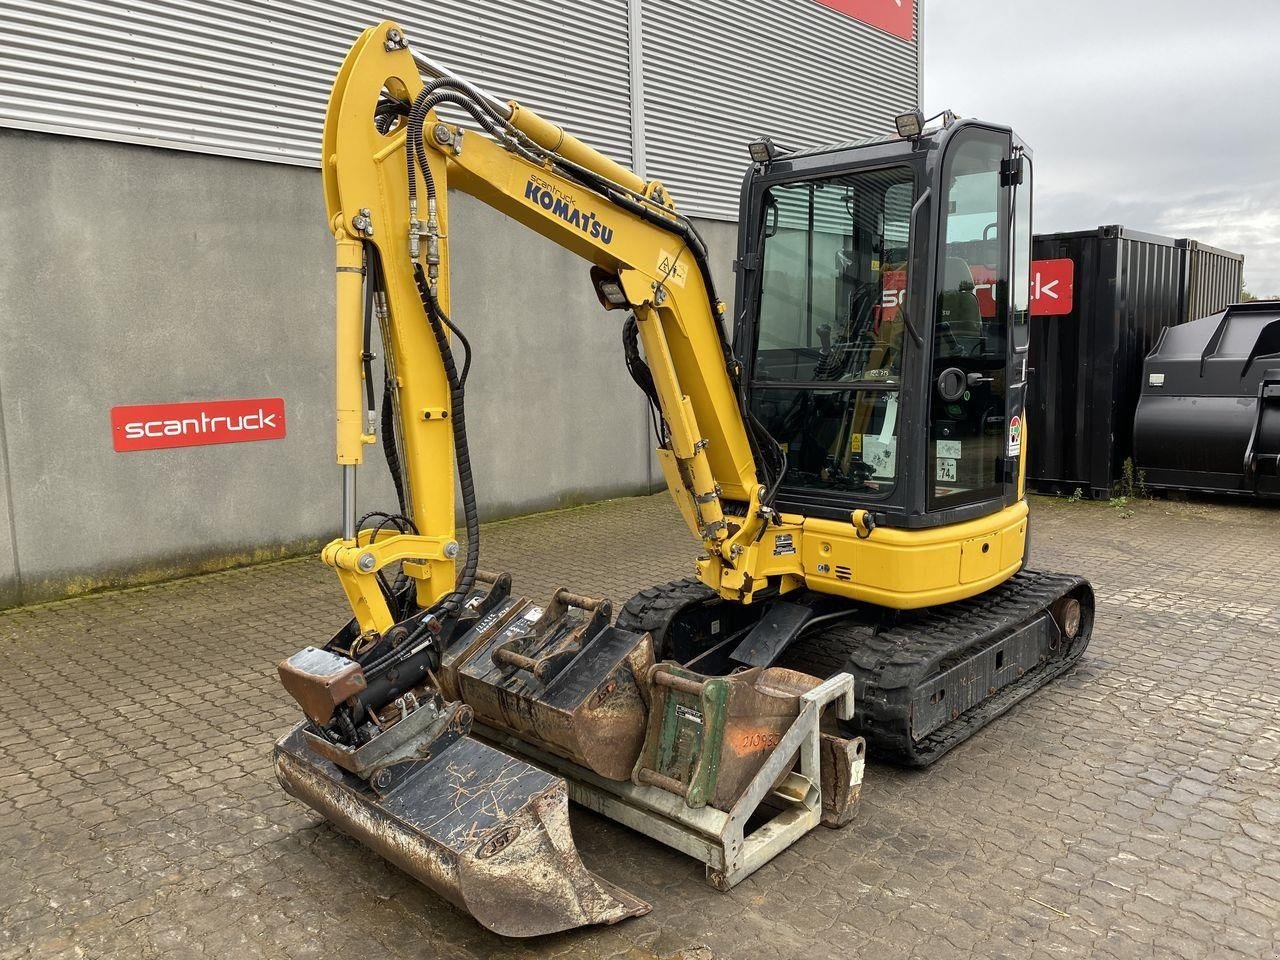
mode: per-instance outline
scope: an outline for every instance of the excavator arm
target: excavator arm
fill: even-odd
[[[411,53],[398,26],[384,23],[365,31],[349,53],[335,82],[323,137],[325,196],[337,252],[337,459],[343,470],[343,535],[324,548],[324,560],[337,570],[363,633],[384,635],[397,620],[379,572],[399,561],[416,587],[417,606],[427,608],[458,594],[474,570],[478,537],[471,494],[462,387],[466,365],[452,355],[458,338],[450,318],[450,189],[469,194],[589,262],[592,281],[605,309],[630,311],[644,358],[630,356],[660,417],[659,457],[666,480],[691,530],[705,546],[698,577],[725,597],[746,602],[771,576],[784,590],[801,583],[795,555],[760,562],[762,533],[794,530],[768,508],[760,471],[782,458],[762,430],[754,432],[736,381],[736,363],[722,331],[723,303],[715,297],[702,241],[657,180],[648,182],[516,102],[501,103]],[[396,423],[392,460],[400,465],[404,521],[360,530],[354,480],[366,445],[375,442],[368,325],[379,319]],[[468,556],[455,583],[455,463],[458,469],[468,524]],[[479,131],[440,119],[441,107],[467,113]]]

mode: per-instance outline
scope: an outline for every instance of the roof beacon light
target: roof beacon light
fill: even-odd
[[[915,139],[921,135],[925,122],[924,114],[919,108],[910,112],[895,117],[895,124],[898,135],[905,139]]]

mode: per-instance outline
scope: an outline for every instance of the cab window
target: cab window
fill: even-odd
[[[1009,138],[993,132],[967,131],[953,142],[943,165],[943,241],[939,265],[939,292],[935,309],[932,351],[928,461],[930,484],[929,509],[947,508],[1002,495],[1000,472],[1006,441],[1006,406],[1009,297],[1007,189],[1001,183],[1001,163],[1009,155]]]
[[[787,488],[886,494],[896,479],[898,393],[902,374],[910,217],[915,188],[911,167],[894,166],[772,186],[764,196],[763,255],[757,333],[753,359],[752,412],[788,451]]]

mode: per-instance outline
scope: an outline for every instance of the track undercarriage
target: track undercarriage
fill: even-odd
[[[866,738],[871,759],[913,766],[928,765],[1075,663],[1085,651],[1093,628],[1094,602],[1092,587],[1080,577],[1024,570],[1000,587],[971,600],[915,611],[891,611],[870,606],[840,605],[831,598],[808,594],[788,602],[783,616],[767,603],[756,608],[727,604],[698,581],[686,579],[639,592],[621,610],[617,623],[626,629],[651,632],[660,648],[681,659],[734,659],[764,648],[781,665],[823,677],[846,671],[855,678],[856,711],[845,732]]]

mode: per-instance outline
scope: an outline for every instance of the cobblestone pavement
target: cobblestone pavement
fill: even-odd
[[[587,864],[654,903],[652,915],[623,924],[524,943],[502,942],[328,826],[277,788],[270,765],[271,743],[295,718],[274,677],[276,660],[327,635],[346,616],[338,582],[315,560],[287,562],[0,615],[4,683],[0,729],[0,957],[615,957],[629,960],[782,957],[1275,957],[1280,949],[1280,589],[1275,557],[1280,511],[1256,507],[1155,502],[1128,506],[1034,502],[1036,565],[1085,573],[1100,596],[1095,639],[1081,666],[923,773],[871,765],[857,818],[843,831],[818,830],[726,895],[705,886],[698,864],[607,821],[575,811],[575,830]],[[694,551],[665,496],[614,503],[489,526],[484,533],[486,567],[511,569],[520,592],[544,595],[559,584],[624,600],[634,589],[683,574]]]

